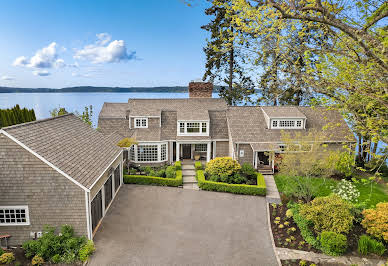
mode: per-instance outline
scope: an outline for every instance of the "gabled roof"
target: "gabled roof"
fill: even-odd
[[[253,107],[230,107],[227,112],[228,123],[231,136],[233,142],[248,143],[256,143],[260,142],[269,143],[282,143],[282,130],[276,129],[268,129],[264,116],[264,114],[261,107],[251,106]],[[328,110],[323,107],[318,107],[314,108],[310,107],[296,107],[306,118],[306,129],[286,129],[283,131],[292,134],[298,133],[307,135],[311,131],[315,130],[321,132],[325,135],[326,141],[331,142],[354,142],[355,140],[354,136],[348,126],[339,112],[334,110]],[[328,124],[336,125],[330,128],[326,129],[325,128]],[[281,109],[284,107],[279,107],[277,108]]]
[[[128,109],[128,104],[126,103],[112,103],[104,102],[103,106],[99,115],[100,118],[126,118],[126,113]]]
[[[0,131],[29,150],[45,160],[45,162],[64,175],[72,179],[85,190],[89,190],[94,183],[120,154],[123,151],[116,145],[121,136],[114,134],[106,136],[94,129],[72,114],[11,126],[4,128]]]

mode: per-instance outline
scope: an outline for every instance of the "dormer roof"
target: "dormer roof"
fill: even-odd
[[[271,119],[291,118],[293,118],[306,119],[306,115],[305,115],[295,106],[262,106],[261,108],[264,113]]]

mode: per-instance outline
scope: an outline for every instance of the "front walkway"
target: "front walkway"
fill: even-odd
[[[195,175],[196,175],[194,163],[196,162],[192,160],[183,160],[182,163],[182,168],[183,184],[183,188],[186,189],[190,189],[199,190],[198,184]]]
[[[265,173],[264,177],[266,185],[266,198],[268,203],[277,203],[277,204],[281,203],[280,195],[277,188],[273,175],[266,175]]]
[[[95,236],[96,253],[91,257],[90,265],[254,265],[271,266],[277,264],[268,229],[266,210],[266,200],[262,197],[239,195],[201,191],[184,190],[177,188],[153,186],[124,185],[120,190]]]

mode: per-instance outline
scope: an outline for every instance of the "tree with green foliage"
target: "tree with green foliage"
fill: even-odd
[[[222,5],[218,4],[219,0],[208,0],[213,5],[205,10],[205,14],[209,16],[214,16],[214,19],[209,23],[201,27],[203,29],[207,31],[211,34],[205,48],[203,49],[206,55],[206,70],[202,80],[206,80],[208,78],[222,82],[227,84],[227,87],[223,86],[219,92],[220,97],[224,98],[230,105],[235,105],[242,103],[251,102],[250,96],[255,93],[254,84],[250,77],[244,71],[245,58],[242,50],[237,48],[233,38],[235,29],[231,19],[226,16],[226,10]],[[222,0],[223,3],[230,2],[230,0]]]
[[[300,50],[302,57],[304,70],[300,74],[302,81],[318,96],[316,103],[330,106],[341,111],[352,126],[353,131],[360,136],[360,148],[361,159],[365,161],[372,157],[379,141],[388,142],[388,82],[386,78],[388,74],[387,31],[386,25],[383,20],[388,14],[388,2],[375,0],[341,1],[302,0],[294,1],[268,0],[264,1],[256,0],[233,0],[229,2],[217,1],[219,5],[226,9],[226,15],[234,26],[235,30],[232,38],[235,43],[240,43],[250,42],[251,61],[259,61],[262,54],[269,53],[273,46],[267,46],[261,39],[275,39],[280,52],[292,48]],[[293,60],[289,61],[296,65],[300,60]]]
[[[6,109],[0,109],[0,128],[9,126],[22,123],[34,121],[36,120],[35,113],[33,109],[28,110],[30,109],[24,108],[22,110],[18,104],[13,107],[14,108]]]
[[[55,108],[49,111],[51,116],[51,117],[55,117],[63,115],[68,114],[68,113],[64,107],[60,107],[60,106],[57,108]]]
[[[86,105],[82,114],[78,114],[78,115],[81,119],[83,121],[91,126],[93,126],[92,120],[93,114],[93,106],[91,105],[89,105],[89,107],[87,106]]]

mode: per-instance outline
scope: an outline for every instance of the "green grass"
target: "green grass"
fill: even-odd
[[[385,191],[383,185],[375,183],[373,183],[372,188],[372,193],[370,194],[371,185],[364,185],[359,182],[356,186],[360,192],[359,202],[365,202],[368,207],[374,207],[377,203],[382,202],[388,202],[388,195]],[[332,191],[330,187],[335,186],[339,181],[334,179],[326,178],[312,178],[313,184],[320,187],[319,191],[313,196],[315,197],[328,196]],[[275,181],[278,188],[279,192],[283,192],[287,184],[290,177],[286,175],[277,174],[275,177]]]

